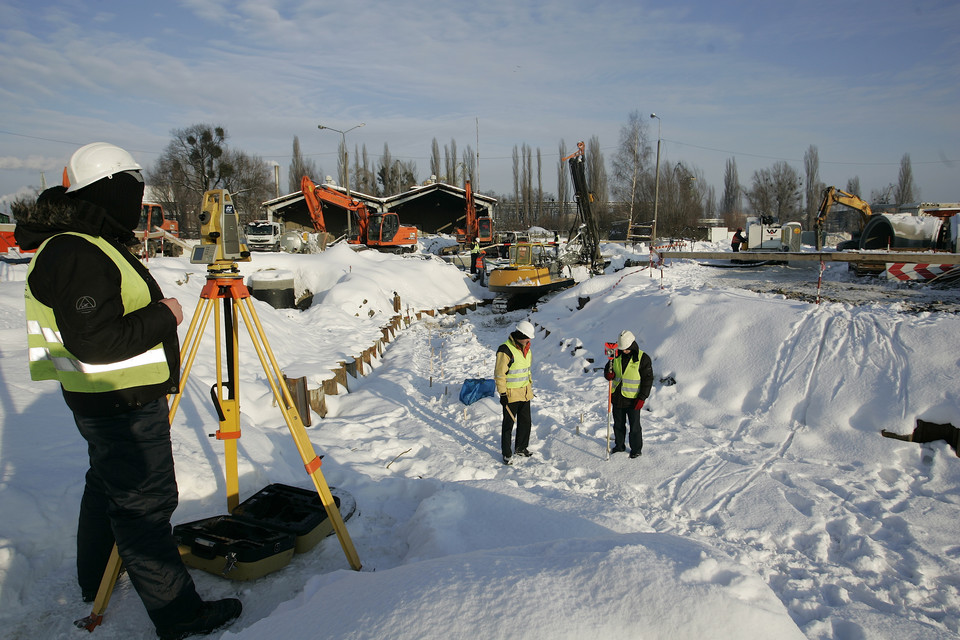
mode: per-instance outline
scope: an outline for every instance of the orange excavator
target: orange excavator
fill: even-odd
[[[327,233],[323,210],[324,205],[333,205],[346,210],[353,218],[355,235],[346,239],[349,244],[360,244],[383,251],[400,253],[415,251],[418,239],[417,227],[400,224],[398,214],[389,212],[385,213],[371,211],[364,203],[353,199],[337,190],[325,185],[316,185],[306,175],[301,178],[301,187],[315,230],[322,233]]]
[[[491,218],[487,216],[479,216],[478,218],[471,183],[468,179],[465,183],[465,199],[466,203],[465,222],[465,228],[458,228],[456,232],[457,242],[463,247],[470,247],[475,240],[481,245],[487,245],[493,242],[493,227]]]

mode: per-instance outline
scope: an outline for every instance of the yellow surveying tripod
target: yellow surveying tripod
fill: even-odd
[[[200,294],[200,301],[189,326],[181,351],[182,370],[180,390],[171,401],[169,419],[172,424],[211,312],[214,311],[217,381],[214,389],[219,421],[215,437],[224,442],[227,504],[231,512],[239,503],[237,441],[240,437],[238,327],[234,311],[239,310],[276,400],[303,462],[306,472],[310,476],[351,568],[359,571],[362,566],[337,505],[320,469],[321,461],[307,435],[295,402],[278,365],[239,271],[237,260],[249,261],[249,252],[240,240],[239,221],[228,192],[223,189],[205,192],[200,220],[202,225],[202,243],[194,249],[190,262],[208,264],[207,281]],[[92,632],[101,623],[123,563],[114,545],[90,615],[75,622],[76,626]],[[222,355],[226,355],[227,381],[224,385]],[[222,299],[222,311],[216,303]]]

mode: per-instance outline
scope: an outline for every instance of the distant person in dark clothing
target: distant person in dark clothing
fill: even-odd
[[[735,233],[732,239],[731,243],[731,247],[733,252],[739,252],[741,248],[741,245],[746,245],[746,239],[743,235],[743,228],[738,228]]]
[[[613,427],[615,442],[610,454],[626,451],[626,421],[630,423],[629,441],[630,447],[630,458],[638,458],[641,454],[643,443],[640,419],[640,412],[649,396],[653,380],[652,360],[649,355],[640,350],[632,332],[625,330],[618,336],[618,352],[605,366],[604,375],[607,380],[613,381],[612,399]]]
[[[483,287],[487,268],[486,261],[486,252],[482,249],[477,256],[474,262],[477,274],[478,274],[477,281]]]

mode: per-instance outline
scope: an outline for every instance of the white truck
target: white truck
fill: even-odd
[[[266,220],[256,220],[248,223],[246,227],[247,245],[250,250],[279,252],[281,248],[281,238],[282,232],[281,225],[277,222]]]

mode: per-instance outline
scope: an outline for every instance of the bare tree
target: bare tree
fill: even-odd
[[[742,198],[743,190],[739,182],[736,161],[733,157],[726,161],[724,177],[724,189],[720,206],[720,213],[730,229],[742,225]]]
[[[363,144],[361,152],[362,162],[362,183],[363,187],[362,192],[371,195],[377,195],[378,192],[376,175],[372,168],[365,143]]]
[[[317,166],[315,162],[312,158],[305,158],[302,154],[301,148],[298,136],[294,136],[293,143],[292,159],[288,171],[288,187],[290,194],[300,190],[300,184],[302,176],[308,176],[315,181],[319,182],[323,180],[322,171]]]
[[[198,216],[203,195],[208,189],[224,188],[224,181],[235,171],[229,157],[225,157],[227,133],[223,127],[204,124],[196,124],[186,128],[172,131],[173,138],[157,161],[152,170],[146,171],[146,180],[161,194],[162,204],[168,211],[172,211],[179,221],[181,232],[188,237],[195,236],[199,231]]]
[[[515,208],[515,218],[518,223],[520,220],[520,187],[521,183],[520,168],[520,157],[517,145],[515,145],[512,152],[513,170],[513,184]]]
[[[805,196],[806,228],[813,228],[815,219],[816,219],[820,201],[820,196],[824,188],[819,178],[819,160],[817,147],[811,144],[804,156],[804,162],[806,183]]]
[[[385,143],[383,153],[380,159],[379,166],[377,173],[378,181],[381,187],[381,195],[386,196],[393,195],[394,177],[392,173],[394,168],[393,160],[387,143]]]
[[[899,171],[898,182],[894,192],[894,199],[897,204],[913,203],[917,198],[917,190],[914,184],[910,155],[905,153],[902,158]]]
[[[444,145],[444,158],[445,174],[443,180],[446,184],[458,185],[457,174],[457,166],[458,162],[457,151],[457,147],[455,139],[451,139],[450,145]]]
[[[558,204],[557,217],[553,224],[553,229],[561,229],[565,224],[566,202],[570,199],[569,190],[569,183],[570,177],[568,165],[563,159],[568,156],[567,149],[564,140],[560,139],[558,150],[560,160],[558,164],[557,187],[557,200]]]
[[[594,198],[591,209],[597,218],[598,224],[602,228],[608,227],[608,187],[605,163],[598,136],[594,135],[588,140],[585,151],[585,170],[588,186]]]
[[[431,176],[435,177],[437,180],[443,174],[441,162],[439,142],[434,137],[431,144],[430,167]]]
[[[645,120],[641,118],[638,110],[629,114],[628,123],[621,128],[619,145],[611,163],[611,193],[615,199],[628,204],[627,212],[631,222],[640,218],[653,220],[652,193],[648,185],[652,184],[650,162],[652,151],[648,136],[648,126]]]
[[[859,176],[855,176],[852,178],[848,179],[846,186],[846,191],[851,194],[856,196],[861,197],[861,188]]]
[[[536,218],[538,222],[541,220],[543,212],[543,202],[544,196],[542,174],[542,158],[539,146],[536,151],[536,177],[537,181],[536,200],[537,204],[536,209]]]
[[[223,188],[230,192],[233,197],[234,204],[240,216],[241,223],[245,223],[260,217],[262,203],[271,198],[273,189],[273,175],[269,165],[258,156],[249,155],[239,150],[227,149],[224,153],[223,160],[230,163],[233,169],[230,175],[224,179]]]
[[[523,186],[522,191],[523,197],[524,225],[529,226],[533,222],[535,215],[534,207],[535,199],[533,188],[533,172],[532,151],[531,147],[524,143],[521,148],[523,163],[522,175],[523,177]]]
[[[754,173],[752,187],[747,193],[747,197],[755,213],[765,219],[772,221],[786,222],[797,219],[801,216],[800,207],[801,196],[800,191],[802,182],[797,171],[784,161],[778,161],[769,169],[762,169]]]
[[[473,149],[468,145],[462,153],[462,159],[461,163],[464,169],[464,180],[470,180],[472,185],[476,185],[476,158]]]

